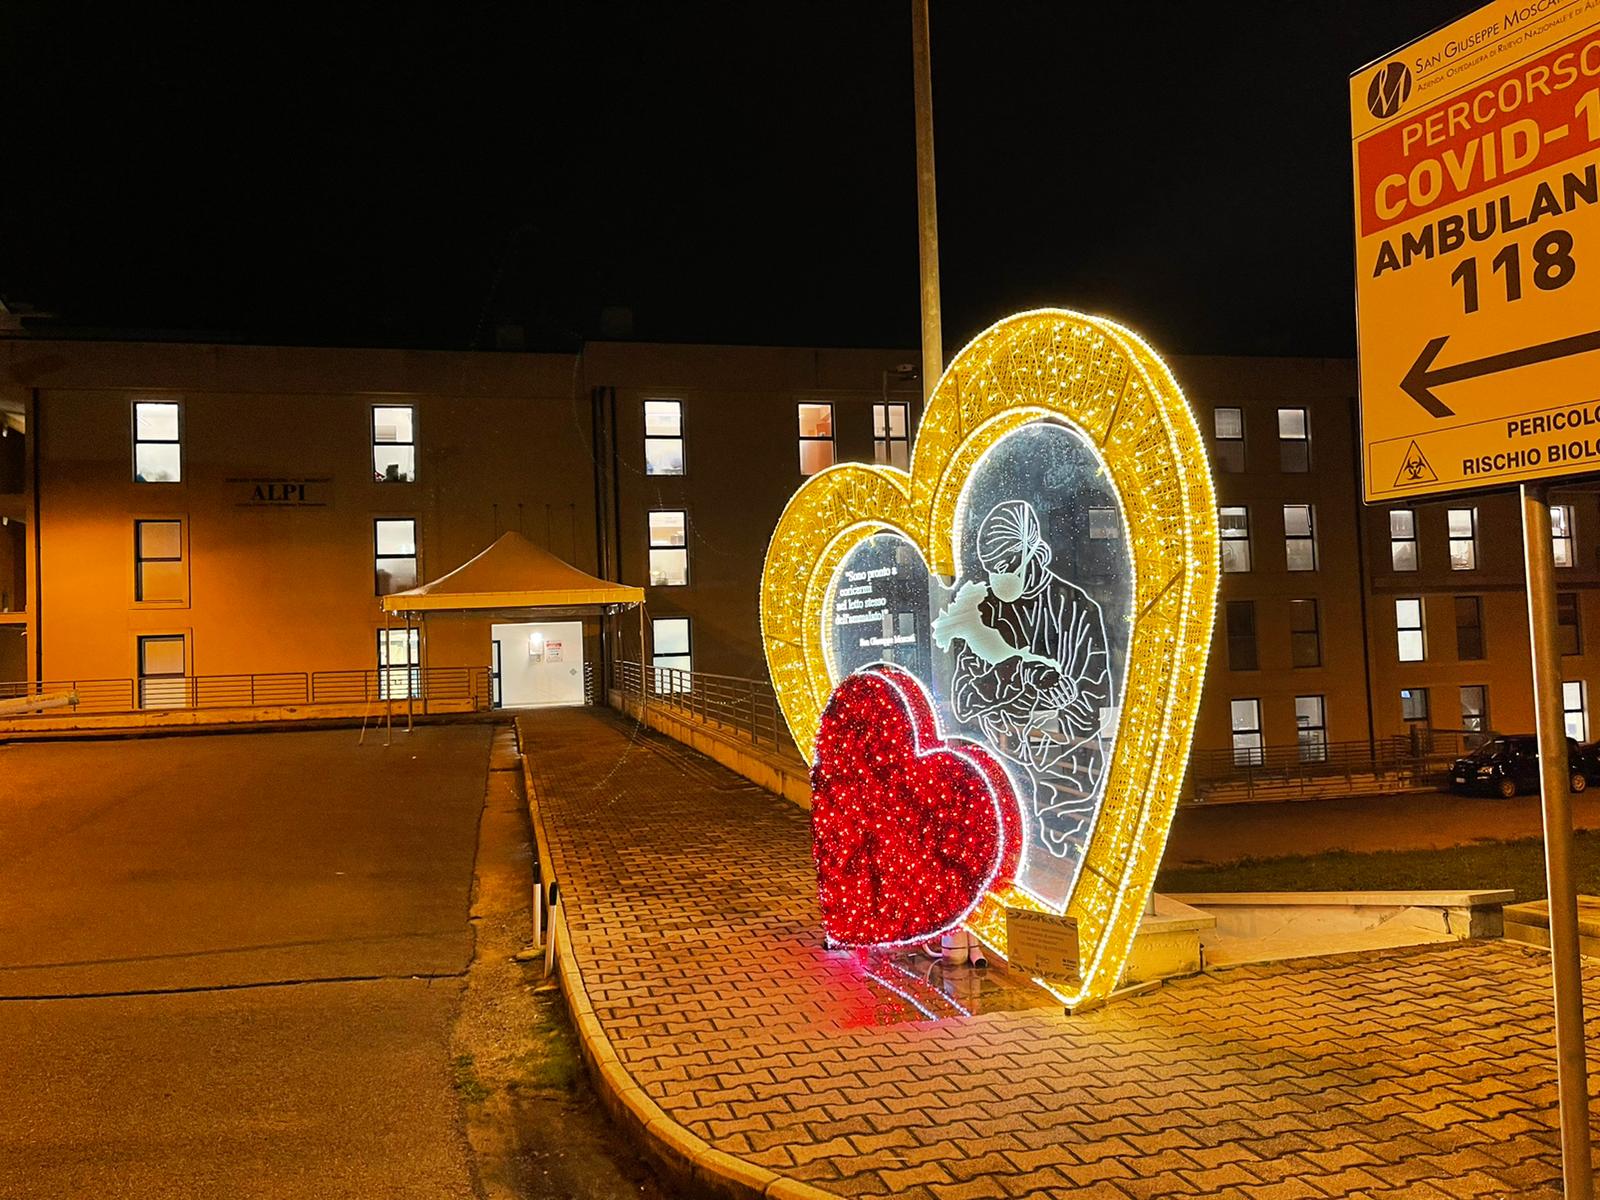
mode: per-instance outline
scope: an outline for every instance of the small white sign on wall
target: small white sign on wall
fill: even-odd
[[[563,643],[558,641],[550,641],[545,643],[546,661],[551,663],[563,661]]]

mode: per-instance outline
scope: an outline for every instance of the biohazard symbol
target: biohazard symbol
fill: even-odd
[[[1394,483],[1395,487],[1415,486],[1424,483],[1437,482],[1438,477],[1417,444],[1416,440],[1412,440],[1407,449]]]

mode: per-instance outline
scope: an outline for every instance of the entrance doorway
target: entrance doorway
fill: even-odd
[[[499,651],[497,657],[500,703],[506,707],[549,705],[581,705],[585,702],[582,622],[542,622],[492,625],[491,636]]]

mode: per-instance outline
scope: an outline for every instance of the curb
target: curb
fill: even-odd
[[[673,1119],[651,1099],[623,1065],[591,1004],[571,942],[564,910],[558,903],[550,912],[547,936],[554,944],[557,978],[579,1036],[581,1053],[591,1079],[609,1115],[622,1128],[636,1134],[641,1146],[674,1182],[705,1194],[737,1200],[838,1200],[835,1194],[718,1150]],[[537,845],[541,889],[554,881],[549,844],[528,759],[522,756],[522,767],[529,813]]]

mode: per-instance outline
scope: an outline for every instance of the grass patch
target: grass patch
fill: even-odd
[[[1367,853],[1332,851],[1317,855],[1241,860],[1223,865],[1165,868],[1158,874],[1156,888],[1163,893],[1210,892],[1382,890],[1473,890],[1511,888],[1519,901],[1545,897],[1543,840],[1527,839],[1518,841],[1483,843],[1441,850],[1382,851]],[[1573,870],[1578,893],[1600,894],[1600,831],[1578,831],[1574,836]]]
[[[509,1062],[511,1078],[507,1085],[509,1091],[517,1094],[545,1092],[576,1092],[581,1084],[582,1066],[575,1030],[567,1015],[558,991],[550,989],[533,993],[535,1015],[528,1032],[527,1048],[516,1054]]]
[[[454,1060],[454,1086],[463,1100],[470,1104],[482,1103],[490,1094],[489,1088],[483,1084],[476,1073],[474,1057],[470,1054],[460,1054]]]
[[[536,1048],[523,1055],[518,1064],[518,1079],[528,1086],[540,1089],[570,1091],[576,1088],[579,1079],[581,1064],[576,1044],[576,1033],[567,1019],[555,992],[541,999],[539,1015],[531,1031],[538,1044]]]

